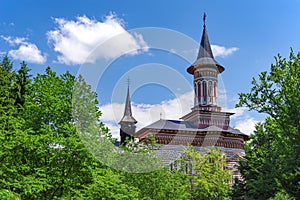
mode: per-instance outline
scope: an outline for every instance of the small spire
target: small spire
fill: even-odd
[[[130,94],[129,86],[130,84],[130,80],[131,79],[127,78],[128,87],[127,88],[127,95],[125,105],[124,115],[120,122],[120,123],[122,122],[137,123],[137,122],[132,115],[131,105]]]
[[[205,57],[209,58],[214,59],[213,52],[212,54],[211,46],[209,41],[207,32],[206,27],[206,13],[204,13],[203,19],[204,23],[204,26],[201,40],[199,50],[197,59],[205,58]]]
[[[129,88],[131,81],[131,80],[128,76],[127,78],[127,82],[128,88]]]
[[[206,18],[207,16],[205,11],[203,16],[204,28],[206,25]]]
[[[215,65],[217,66],[220,73],[224,71],[224,67],[219,64],[214,58],[210,43],[208,37],[206,25],[206,18],[207,16],[205,12],[204,11],[203,19],[204,23],[202,35],[199,49],[197,58],[195,62],[187,69],[188,73],[193,74],[194,74],[195,67],[211,65]]]

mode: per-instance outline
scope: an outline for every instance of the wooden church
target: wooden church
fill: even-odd
[[[179,119],[169,120],[161,119],[147,126],[136,132],[136,121],[132,115],[129,88],[128,88],[124,115],[120,122],[121,127],[120,131],[121,143],[124,143],[126,136],[130,138],[135,137],[144,142],[149,135],[154,136],[158,144],[161,144],[161,155],[169,155],[165,157],[166,163],[172,163],[178,156],[182,146],[191,145],[199,151],[205,149],[214,147],[219,148],[226,154],[228,162],[228,167],[233,173],[233,178],[240,178],[237,169],[237,159],[244,156],[244,143],[248,139],[248,135],[230,127],[230,116],[235,113],[223,112],[218,105],[218,75],[226,69],[215,60],[213,55],[208,37],[204,15],[204,23],[202,36],[198,53],[196,60],[192,65],[187,68],[187,72],[194,76],[194,105],[189,113]]]

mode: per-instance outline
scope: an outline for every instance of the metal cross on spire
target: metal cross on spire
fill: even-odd
[[[127,77],[127,82],[128,88],[130,85],[131,81],[129,77]]]
[[[207,16],[205,12],[204,13],[203,17],[204,25],[205,27],[206,25],[206,18]]]

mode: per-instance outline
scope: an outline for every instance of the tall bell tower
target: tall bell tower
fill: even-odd
[[[185,121],[190,121],[195,127],[200,128],[205,128],[212,125],[225,129],[229,129],[229,116],[234,113],[229,113],[221,112],[221,107],[218,106],[218,75],[226,69],[215,60],[212,52],[210,43],[208,37],[206,25],[206,14],[204,13],[203,21],[204,21],[203,31],[197,58],[195,62],[189,67],[186,71],[194,76],[194,107],[192,108],[192,112],[188,114],[181,118]]]
[[[219,148],[227,157],[228,169],[234,174],[233,177],[241,178],[237,168],[238,164],[238,159],[245,155],[244,147],[245,141],[249,140],[249,136],[230,126],[230,116],[235,113],[223,112],[218,101],[218,75],[226,69],[215,60],[208,37],[206,23],[206,17],[205,13],[203,19],[204,23],[200,45],[196,61],[187,68],[187,72],[193,76],[194,92],[194,104],[191,109],[191,111],[179,120],[171,120],[161,119],[139,130],[134,136],[146,142],[149,135],[153,135],[161,148],[160,149],[163,160],[166,164],[172,164],[182,153],[182,146],[192,145],[197,150],[202,152],[213,147]]]

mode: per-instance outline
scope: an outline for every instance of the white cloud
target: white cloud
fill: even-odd
[[[61,54],[57,58],[58,62],[70,65],[87,63],[91,63],[95,62],[97,58],[103,58],[107,59],[111,58],[115,58],[124,54],[129,54],[133,55],[138,53],[140,51],[147,51],[148,48],[146,43],[140,34],[131,34],[124,29],[123,22],[114,15],[112,13],[102,22],[83,16],[77,17],[75,21],[63,19],[64,18],[54,18],[58,26],[57,29],[47,32],[48,42],[53,45],[55,51]],[[94,49],[101,44],[106,45],[102,48]],[[115,37],[113,39],[107,42],[111,37]],[[91,55],[92,51],[94,55]]]
[[[18,45],[26,43],[26,41],[27,39],[22,37],[18,37],[12,38],[14,37],[8,36],[7,37],[2,35],[0,37],[7,42],[12,46]]]
[[[231,115],[231,119],[238,119],[243,116],[245,115],[245,111],[249,110],[245,107],[239,107],[237,108],[222,108],[222,111],[225,112],[235,113],[232,117]]]
[[[247,134],[248,135],[253,134],[254,130],[255,130],[255,126],[259,121],[249,115],[248,108],[244,107],[240,107],[236,108],[222,108],[222,111],[227,112],[235,113],[235,114],[231,116],[231,123],[233,126],[233,127],[238,129],[243,133]]]
[[[46,62],[46,56],[41,54],[41,52],[35,44],[27,43],[26,44],[22,44],[17,50],[10,50],[8,53],[8,55],[15,59],[16,59],[28,62],[30,63],[43,64]]]
[[[258,121],[253,118],[248,116],[244,119],[239,120],[235,122],[235,128],[239,129],[242,132],[249,135],[254,133],[255,128],[255,124],[259,122],[260,121]]]
[[[211,45],[212,50],[215,57],[226,57],[232,54],[238,50],[240,50],[236,47],[226,48],[227,47],[216,45]]]
[[[106,122],[105,125],[105,126],[109,128],[113,138],[118,138],[116,139],[120,140],[120,129],[118,125],[110,122]]]
[[[7,42],[12,46],[18,46],[18,49],[10,50],[8,51],[8,55],[12,57],[14,59],[24,61],[31,63],[42,64],[46,62],[46,57],[45,53],[44,56],[42,53],[35,44],[28,42],[27,43],[27,39],[22,37],[16,37],[14,38],[10,36],[6,37],[2,35],[0,37]]]
[[[216,45],[211,45],[211,47],[214,57],[220,57],[224,58],[228,56],[233,54],[234,53],[240,49],[236,47],[232,47],[228,48],[224,46]],[[195,49],[184,50],[181,52],[182,54],[187,56],[196,58],[198,54],[199,50],[199,48]],[[170,49],[170,53],[176,54],[181,53],[178,50],[174,49]]]

